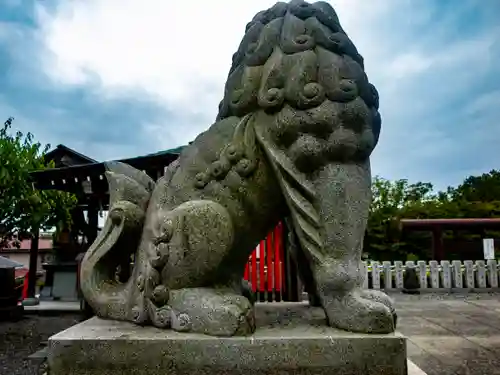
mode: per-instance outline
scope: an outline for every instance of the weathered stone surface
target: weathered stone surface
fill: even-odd
[[[98,316],[180,331],[222,336],[249,335],[255,330],[253,309],[241,280],[248,257],[255,247],[283,217],[288,216],[298,243],[292,250],[301,261],[301,276],[315,303],[323,306],[329,325],[352,332],[389,333],[395,330],[393,301],[381,291],[367,291],[362,288],[364,275],[361,265],[361,252],[371,198],[370,156],[378,141],[381,124],[378,93],[364,72],[363,59],[341,26],[334,9],[326,2],[307,3],[295,0],[289,3],[278,3],[269,9],[258,13],[246,27],[245,34],[233,58],[216,122],[186,147],[160,180],[155,183],[145,174],[121,163],[107,164],[110,188],[110,212],[104,228],[82,261],[81,286],[84,295]],[[116,270],[129,266],[131,254],[135,256],[134,267],[129,280],[116,280]]]
[[[93,318],[49,338],[49,367],[51,375],[133,375],[242,374],[267,374],[286,374],[391,375],[407,375],[406,348],[406,339],[399,334],[377,335],[355,334],[324,326],[325,314],[318,308],[309,308],[304,304],[256,305],[256,316],[260,328],[251,336],[241,337],[219,338],[196,334],[185,334],[149,327],[139,327],[133,324]]]

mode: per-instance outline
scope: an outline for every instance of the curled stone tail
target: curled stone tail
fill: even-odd
[[[86,253],[81,265],[80,282],[82,293],[90,305],[99,316],[115,319],[126,319],[126,307],[131,284],[128,282],[123,284],[118,282],[115,275],[118,266],[129,267],[131,255],[136,251],[141,235],[146,210],[154,184],[153,180],[144,173],[124,164],[116,162],[106,164],[106,176],[108,181],[110,194],[110,210],[104,228]]]

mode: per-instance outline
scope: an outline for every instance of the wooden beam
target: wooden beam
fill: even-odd
[[[38,258],[39,242],[39,227],[37,226],[32,229],[32,234],[30,250],[29,264],[28,279],[27,298],[35,298],[36,287],[37,275]]]
[[[433,228],[432,235],[432,244],[433,258],[431,258],[438,261],[445,260],[444,253],[443,232],[442,228],[438,226],[437,226]]]
[[[400,219],[400,229],[404,229],[429,231],[438,226],[445,230],[450,229],[479,227],[488,228],[500,228],[500,218],[469,218],[461,219],[455,218],[457,219]]]

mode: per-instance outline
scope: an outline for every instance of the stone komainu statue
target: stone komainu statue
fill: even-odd
[[[110,188],[110,212],[102,232],[87,252],[82,264],[81,285],[85,297],[98,316],[183,331],[225,336],[249,334],[255,330],[254,310],[242,281],[245,264],[256,245],[284,217],[288,217],[300,246],[295,246],[304,281],[321,305],[331,326],[355,332],[387,333],[395,330],[395,315],[391,299],[381,292],[361,289],[364,275],[360,271],[362,245],[371,197],[370,155],[378,140],[381,125],[377,92],[364,73],[363,60],[341,26],[333,8],[325,2],[310,4],[300,1],[278,3],[268,10],[258,13],[247,26],[245,35],[233,59],[216,122],[189,145],[156,183],[140,171],[122,163],[108,163],[106,173]],[[115,280],[117,266],[129,264],[131,253],[136,255],[131,277],[122,283]]]

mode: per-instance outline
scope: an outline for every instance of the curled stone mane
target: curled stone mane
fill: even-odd
[[[281,130],[278,123],[276,132],[281,132],[282,143],[289,147],[303,130],[298,126],[289,126],[290,117],[298,116],[314,108],[325,107],[330,114],[323,127],[319,124],[315,130],[307,129],[317,137],[325,139],[325,134],[333,131],[333,126],[344,125],[359,135],[365,131],[369,132],[364,145],[357,145],[357,149],[364,148],[364,157],[371,152],[377,143],[380,131],[381,122],[378,110],[378,94],[374,86],[370,84],[364,70],[363,58],[342,28],[335,11],[327,2],[318,2],[311,4],[301,1],[293,1],[289,3],[279,2],[268,10],[258,13],[246,27],[246,32],[235,54],[225,87],[224,97],[220,104],[217,120],[232,116],[240,117],[255,111],[262,110],[269,114],[276,114],[279,123],[279,117],[287,119],[286,130]],[[315,124],[321,123],[316,117]],[[345,149],[337,153],[345,154]]]

